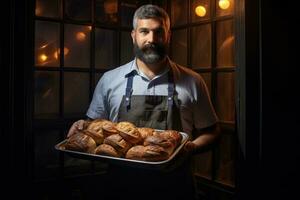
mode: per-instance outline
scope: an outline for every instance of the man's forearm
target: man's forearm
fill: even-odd
[[[195,138],[192,142],[194,144],[194,148],[193,152],[198,153],[205,151],[211,148],[212,145],[216,143],[220,136],[220,128],[218,124],[217,124],[212,127],[200,131],[199,136]]]

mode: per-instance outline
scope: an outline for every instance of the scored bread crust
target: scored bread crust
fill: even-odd
[[[115,149],[110,145],[108,144],[102,144],[100,145],[95,149],[94,153],[98,155],[102,155],[116,157],[121,157],[121,154]]]
[[[84,134],[84,133],[79,132],[67,139],[67,141],[65,145],[65,149],[82,152],[94,153],[93,152],[96,147],[96,143],[94,139],[93,139],[89,136]]]
[[[132,144],[136,144],[140,142],[142,139],[142,138],[136,127],[136,126],[129,122],[119,122],[116,126],[116,127],[119,132],[119,133],[124,139]]]
[[[104,139],[104,144],[108,144],[115,148],[120,154],[124,155],[132,145],[126,141],[118,134],[113,134],[115,135],[111,135]]]

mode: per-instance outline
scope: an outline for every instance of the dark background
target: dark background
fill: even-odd
[[[247,121],[249,132],[258,133],[247,137],[246,150],[251,153],[246,159],[241,155],[239,162],[237,187],[238,191],[237,199],[288,199],[295,191],[295,185],[291,182],[298,179],[298,173],[299,165],[295,162],[300,159],[296,135],[300,132],[296,128],[296,109],[298,103],[296,100],[297,92],[294,88],[296,80],[292,76],[296,74],[292,66],[289,50],[289,46],[292,39],[288,34],[289,22],[287,5],[273,1],[246,1],[246,80],[246,96]],[[29,197],[33,194],[35,189],[32,185],[29,170],[28,157],[31,153],[27,152],[26,143],[26,81],[30,80],[30,74],[26,74],[26,69],[32,66],[30,49],[31,43],[29,35],[31,27],[28,22],[34,17],[28,14],[29,2],[12,0],[1,2],[1,20],[2,18],[0,59],[1,67],[1,154],[1,192],[11,196]],[[262,118],[260,122],[259,115],[260,110]],[[261,16],[259,13],[258,6],[261,10]]]

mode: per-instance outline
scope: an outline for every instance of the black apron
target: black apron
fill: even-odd
[[[121,198],[126,199],[158,199],[162,198],[171,199],[193,199],[194,195],[194,190],[190,167],[189,158],[178,167],[169,171],[163,171],[128,167],[124,166],[111,165],[108,170],[108,178],[115,182],[117,188],[115,192],[109,192],[111,197],[117,199]],[[168,71],[168,96],[154,96],[132,95],[132,91],[133,79],[137,72],[134,71],[128,75],[126,91],[121,103],[118,117],[118,121],[128,121],[133,123],[139,127],[149,127],[157,129],[171,129],[179,131],[182,131],[179,107],[179,103],[175,91],[175,87],[172,70]]]

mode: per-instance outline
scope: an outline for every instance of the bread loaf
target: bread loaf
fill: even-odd
[[[120,135],[127,141],[134,145],[135,144],[139,143],[142,139],[139,132],[138,131],[136,127],[132,123],[128,122],[119,122],[116,127],[119,132]]]
[[[113,134],[115,135],[111,135],[104,139],[104,144],[108,144],[115,148],[116,150],[117,151],[118,151],[120,155],[125,155],[125,154],[132,145],[126,141],[118,134]]]
[[[89,136],[79,132],[79,133],[76,134],[71,136],[72,137],[68,138],[66,143],[65,144],[65,149],[82,152],[93,153],[95,148],[96,148],[96,143],[94,139],[93,139]]]
[[[106,144],[102,144],[100,145],[95,149],[94,153],[99,155],[103,155],[115,157],[121,157],[121,155],[110,145]]]

